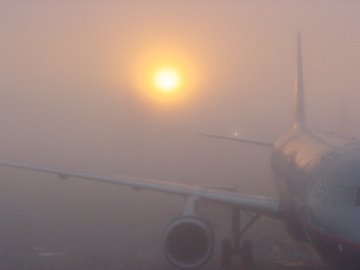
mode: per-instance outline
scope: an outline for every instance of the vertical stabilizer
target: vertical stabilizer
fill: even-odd
[[[296,107],[294,123],[294,127],[297,128],[305,128],[305,109],[304,92],[303,75],[302,56],[301,39],[301,35],[302,34],[298,33],[297,38],[297,61],[296,80],[295,84],[296,98]]]

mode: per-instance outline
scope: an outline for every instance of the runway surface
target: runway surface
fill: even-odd
[[[148,270],[177,269],[168,264],[162,254],[160,245],[162,228],[157,228],[157,224],[150,221],[142,229],[136,224],[138,228],[136,232],[129,230],[132,225],[120,232],[114,227],[105,226],[101,228],[98,224],[89,224],[83,228],[67,228],[68,232],[64,232],[64,225],[60,224],[58,228],[52,227],[53,231],[45,230],[34,232],[38,237],[32,237],[26,229],[21,231],[20,227],[6,228],[13,232],[3,236],[0,245],[1,250],[0,261],[0,269],[15,270],[35,270],[52,269],[73,270],[77,269],[96,270]],[[281,224],[264,218],[248,233],[247,238],[254,240],[254,256],[255,262],[253,270],[309,270],[322,269],[317,257],[308,246],[292,241],[284,231]],[[215,225],[217,234],[217,244],[213,258],[201,269],[208,270],[217,270],[219,265],[219,244],[222,238],[227,236],[226,220],[219,220]],[[40,225],[38,229],[44,229],[44,225]]]

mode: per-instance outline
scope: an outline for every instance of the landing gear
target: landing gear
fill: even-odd
[[[245,240],[243,243],[242,248],[242,252],[244,263],[245,266],[248,267],[252,266],[253,262],[253,248],[252,241],[250,240]]]
[[[231,241],[228,239],[224,239],[222,243],[221,250],[220,266],[220,270],[227,270],[230,268],[232,256],[233,254],[233,247]]]
[[[228,239],[223,240],[222,245],[220,263],[220,270],[248,269],[252,266],[253,262],[253,246],[251,240],[245,240],[241,242],[241,239],[243,235],[260,216],[261,215],[254,215],[247,213],[249,215],[250,219],[246,225],[242,229],[241,227],[240,220],[241,212],[239,208],[234,208],[232,216],[232,224],[231,228],[233,236],[232,241]]]

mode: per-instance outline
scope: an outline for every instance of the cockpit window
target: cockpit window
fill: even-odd
[[[360,187],[357,187],[356,196],[355,206],[360,207]]]

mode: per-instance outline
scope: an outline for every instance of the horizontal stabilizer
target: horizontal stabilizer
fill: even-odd
[[[251,144],[261,146],[269,147],[273,147],[273,144],[271,143],[254,140],[245,139],[236,137],[230,137],[226,136],[209,134],[203,133],[199,133],[199,135],[213,138],[218,139],[233,141],[238,142]]]

